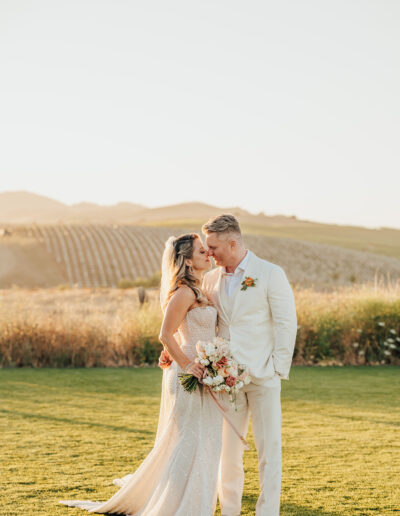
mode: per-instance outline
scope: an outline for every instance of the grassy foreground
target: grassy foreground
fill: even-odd
[[[2,479],[2,499],[0,513],[6,515],[61,515],[84,514],[84,511],[57,504],[57,499],[80,499],[105,500],[119,489],[111,484],[113,479],[134,471],[152,448],[158,417],[161,371],[154,368],[4,369],[0,371],[0,436],[0,475]],[[400,461],[398,433],[400,424],[400,368],[394,366],[360,367],[292,367],[290,382],[282,382],[283,436],[283,477],[281,515],[312,516],[389,515],[398,513]],[[252,436],[248,435],[253,447],[245,455],[246,480],[242,515],[253,515],[258,494],[257,461]]]

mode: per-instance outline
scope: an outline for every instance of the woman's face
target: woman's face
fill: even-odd
[[[194,270],[204,271],[210,269],[212,265],[207,252],[203,245],[203,244],[200,238],[195,238],[193,245],[193,255],[190,261]]]

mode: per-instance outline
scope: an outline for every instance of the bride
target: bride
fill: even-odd
[[[217,312],[209,303],[201,289],[202,276],[212,265],[199,235],[190,233],[176,237],[171,237],[167,240],[163,256],[160,299],[164,315],[160,336],[164,349],[160,363],[163,368],[161,403],[156,437],[154,447],[136,471],[112,482],[121,488],[108,501],[102,502],[75,500],[58,500],[62,504],[87,510],[91,512],[143,516],[209,516],[214,514],[217,497],[217,480],[222,438],[222,415],[208,391],[202,385],[192,393],[186,392],[180,384],[178,374],[185,371],[194,375],[201,381],[205,370],[204,366],[194,361],[196,354],[195,344],[199,340],[212,340],[215,335]],[[169,368],[169,356],[173,359]]]

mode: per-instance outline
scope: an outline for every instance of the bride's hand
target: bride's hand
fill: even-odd
[[[201,384],[204,372],[206,368],[201,364],[196,362],[192,362],[189,366],[186,371],[187,374],[191,374],[195,376],[199,381]]]

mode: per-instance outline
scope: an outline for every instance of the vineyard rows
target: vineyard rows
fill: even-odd
[[[67,283],[81,287],[116,287],[122,279],[135,280],[140,277],[148,278],[160,270],[164,243],[171,234],[178,235],[187,231],[181,228],[88,224],[40,225],[34,224],[23,226],[13,226],[12,234],[37,239],[58,264]],[[259,256],[283,267],[290,281],[300,286],[320,288],[359,283],[373,282],[377,275],[391,281],[400,280],[400,260],[381,255],[333,246],[283,238],[277,238],[254,235],[245,235],[245,244]]]
[[[64,270],[66,278],[69,284],[81,287],[117,286],[120,280],[124,278],[133,280],[139,277],[149,277],[160,269],[160,264],[165,240],[169,237],[170,231],[157,228],[148,228],[133,226],[77,225],[33,225],[18,228],[17,232],[22,235],[36,239],[46,247],[48,253],[52,254],[57,262]]]

